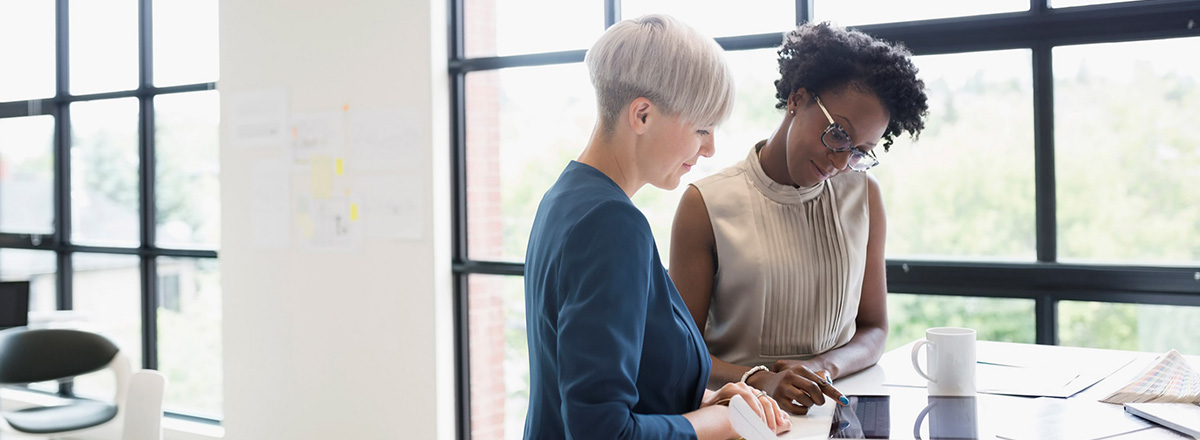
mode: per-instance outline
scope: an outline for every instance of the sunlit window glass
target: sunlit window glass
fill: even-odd
[[[138,81],[138,15],[137,0],[88,0],[69,2],[70,91],[74,95],[136,89]]]
[[[522,439],[529,396],[530,377],[525,322],[523,277],[480,275],[472,275],[469,279],[471,330],[470,329],[471,439]]]
[[[1032,260],[1036,259],[1032,80],[1031,57],[1029,50],[1004,51],[914,57],[927,88],[929,114],[918,142],[912,142],[907,134],[899,136],[889,152],[875,148],[881,164],[871,170],[881,185],[888,220],[887,254],[888,258],[926,258]]]
[[[1158,264],[1194,264],[1200,260],[1200,147],[1196,140],[1196,121],[1200,121],[1200,66],[1190,54],[1200,53],[1200,38],[1058,47],[1053,50],[1055,87],[1055,167],[1058,235],[1057,244],[1060,260],[1117,261]]]
[[[0,232],[50,234],[54,232],[53,201],[53,169],[54,165],[53,154],[54,119],[50,116],[26,117],[0,119]]]
[[[171,386],[167,388],[164,403],[167,411],[217,418],[221,415],[222,396],[221,293],[217,259],[161,258],[157,260],[158,314],[158,369],[167,376]]]
[[[843,25],[858,25],[944,18],[1021,11],[1027,11],[1030,4],[1028,0],[1000,0],[978,1],[938,0],[915,0],[903,1],[881,0],[814,0],[813,12],[814,20],[820,21],[831,20]]]
[[[783,32],[796,26],[795,2],[772,0],[746,0],[735,2],[716,0],[622,0],[621,5],[622,18],[632,18],[651,13],[661,13],[670,15],[694,27],[710,37]]]
[[[71,166],[72,240],[78,243],[124,246],[136,246],[139,238],[138,145],[138,101],[133,98],[83,102],[71,104],[72,138]]]
[[[467,57],[479,57],[587,49],[605,31],[603,2],[595,1],[580,2],[552,0],[464,0],[464,49]]]
[[[153,79],[156,86],[165,86],[216,81],[219,73],[218,44],[218,2],[214,0],[192,0],[188,1],[166,0],[155,0],[152,5],[153,17]]]
[[[156,243],[163,247],[193,247],[216,248],[220,238],[219,166],[218,154],[219,94],[215,91],[162,95],[155,98],[156,140],[155,192],[156,196]]]
[[[55,1],[2,1],[0,5],[0,59],[5,67],[0,68],[0,102],[54,97],[55,93]]]
[[[1029,299],[990,298],[889,293],[887,302],[889,329],[887,349],[890,350],[924,337],[927,328],[948,326],[971,328],[977,330],[977,339],[983,341],[1035,343],[1035,320],[1034,301]]]
[[[1174,349],[1189,355],[1200,355],[1200,341],[1191,329],[1195,322],[1200,322],[1200,307],[1165,305],[1128,304],[1074,301],[1061,301],[1058,306],[1059,345],[1141,351],[1161,353]]]
[[[472,259],[523,261],[527,242],[538,203],[570,160],[575,159],[585,146],[595,118],[595,101],[585,68],[581,63],[546,67],[532,67],[474,73],[467,76],[467,195],[468,201],[469,253]]]
[[[35,314],[54,311],[57,307],[56,294],[56,284],[57,262],[55,253],[51,251],[12,249],[0,249],[0,281],[28,281],[30,285],[30,292],[29,311]],[[30,324],[37,324],[35,318]]]
[[[139,258],[135,256],[103,254],[75,253],[72,258],[73,310],[77,311],[82,321],[76,327],[102,335],[112,340],[129,359],[134,369],[141,368],[142,356],[142,336],[140,270]],[[108,374],[98,374],[76,380],[76,390],[80,395],[106,397],[112,396],[112,376]]]

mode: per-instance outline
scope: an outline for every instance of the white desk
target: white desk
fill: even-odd
[[[1035,369],[1052,366],[1112,365],[1114,372],[1106,378],[1070,398],[1038,398],[979,393],[974,401],[979,439],[1012,438],[1023,439],[1084,439],[1104,437],[1121,440],[1137,438],[1183,439],[1188,438],[1125,413],[1122,406],[1097,401],[1131,381],[1163,353],[1154,353],[980,341],[977,348],[979,361],[1000,362],[1005,361]],[[860,372],[835,380],[835,386],[846,395],[875,395],[890,396],[891,426],[888,438],[929,438],[929,419],[922,421],[920,429],[914,431],[920,412],[932,401],[924,387],[886,385],[890,383],[907,382],[912,373],[911,343],[885,353],[878,364]],[[810,411],[809,416],[793,416],[793,432],[780,437],[791,439],[827,438],[833,415],[832,402]],[[1200,356],[1187,356],[1188,364],[1200,368]]]

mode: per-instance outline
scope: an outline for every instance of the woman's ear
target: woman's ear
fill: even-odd
[[[633,132],[637,134],[644,134],[648,126],[652,121],[651,114],[654,109],[653,103],[648,99],[644,97],[640,97],[633,100],[628,107],[628,122]]]
[[[809,92],[804,88],[800,88],[790,93],[787,103],[788,113],[794,115],[799,110],[803,108],[810,98]]]

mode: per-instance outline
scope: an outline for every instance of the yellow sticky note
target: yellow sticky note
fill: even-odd
[[[331,198],[333,187],[333,168],[332,159],[328,156],[321,156],[317,155],[311,157],[311,170],[310,172],[312,197],[317,200],[327,200]]]
[[[302,238],[309,239],[313,238],[315,235],[315,225],[314,223],[308,214],[296,214],[295,219],[296,227]]]
[[[335,174],[338,175],[343,175],[344,173],[344,164],[343,159],[337,157],[336,162],[336,169]]]
[[[350,221],[354,221],[358,220],[358,211],[357,204],[350,204]]]

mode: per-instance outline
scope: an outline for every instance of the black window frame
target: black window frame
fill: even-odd
[[[37,234],[0,232],[0,249],[42,250],[55,252],[57,265],[56,278],[56,304],[58,310],[73,310],[73,275],[72,256],[76,254],[133,255],[139,258],[140,280],[142,369],[158,369],[157,311],[159,306],[159,289],[157,273],[157,257],[217,259],[217,250],[160,247],[156,245],[155,168],[155,122],[154,97],[171,94],[215,90],[216,81],[165,87],[153,86],[153,0],[138,0],[138,84],[137,89],[77,95],[72,95],[69,90],[69,0],[55,0],[55,58],[56,92],[53,98],[6,102],[0,102],[0,119],[47,115],[53,116],[55,124],[53,142],[53,197],[54,231],[50,234]],[[70,240],[72,212],[70,193],[71,185],[70,163],[71,135],[69,108],[72,103],[113,99],[136,98],[139,103],[138,137],[139,171],[139,245],[135,247],[93,246],[75,244]],[[219,424],[220,420],[204,416],[168,411],[167,416],[209,424]],[[59,388],[62,394],[71,394],[69,383]]]
[[[1186,266],[1075,264],[1058,262],[1054,150],[1054,85],[1052,50],[1056,46],[1152,40],[1200,36],[1200,2],[1189,0],[1147,0],[1054,9],[1045,0],[1031,0],[1028,11],[890,23],[851,26],[882,39],[904,42],[916,56],[1025,48],[1032,52],[1036,227],[1036,261],[1027,263],[907,260],[887,259],[888,291],[951,296],[1032,299],[1035,304],[1036,344],[1057,345],[1057,303],[1064,301],[1200,306],[1200,268]],[[467,168],[465,81],[467,73],[507,68],[583,62],[585,49],[522,55],[466,58],[464,47],[464,3],[471,0],[448,0],[452,204],[456,398],[458,438],[471,438],[468,279],[473,274],[523,276],[524,264],[471,259],[468,253]],[[724,49],[732,51],[778,47],[783,33],[762,34],[715,38]],[[620,16],[620,0],[605,0],[605,27],[613,25]],[[804,23],[811,17],[813,0],[796,0],[796,23]]]

